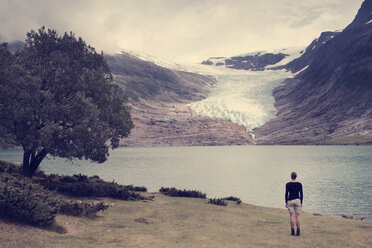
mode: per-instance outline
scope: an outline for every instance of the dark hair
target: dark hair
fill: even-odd
[[[291,179],[294,179],[292,180],[296,179],[297,175],[296,172],[292,172],[291,175]]]

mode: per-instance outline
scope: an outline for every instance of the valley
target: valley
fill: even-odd
[[[324,32],[305,49],[279,49],[271,51],[260,51],[229,57],[212,57],[197,64],[181,65],[147,56],[126,54],[116,55],[112,58],[120,57],[131,63],[115,63],[108,59],[116,81],[128,94],[135,127],[128,139],[123,141],[123,145],[134,146],[210,145],[281,144],[327,144],[328,140],[353,140],[353,144],[372,144],[372,128],[372,46],[371,1],[365,1],[353,22],[342,31],[332,32]]]

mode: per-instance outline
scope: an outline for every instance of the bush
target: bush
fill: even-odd
[[[179,190],[173,187],[171,188],[169,188],[163,187],[159,189],[159,192],[169,196],[176,197],[186,197],[197,198],[201,198],[205,199],[206,198],[206,194],[199,191],[193,190]]]
[[[126,200],[143,200],[148,199],[135,192],[145,192],[148,190],[144,187],[136,187],[132,185],[127,186],[118,184],[114,182],[108,182],[104,181],[97,176],[89,177],[80,174],[72,176],[61,176],[52,174],[44,178],[39,179],[39,183],[49,190],[55,190],[63,194],[76,197],[110,197],[115,199]]]
[[[223,200],[234,201],[239,205],[239,203],[240,205],[242,201],[240,200],[242,199],[232,196],[228,197],[222,198]]]
[[[62,201],[59,205],[59,213],[75,216],[95,216],[97,212],[103,211],[107,209],[109,206],[103,202],[93,202],[89,203],[80,201]]]
[[[22,169],[21,165],[0,160],[0,173],[2,172],[10,174],[14,175],[12,176],[19,175],[23,177],[25,176],[22,173]],[[44,171],[40,170],[37,170],[34,175],[34,177],[44,178],[47,176]]]
[[[0,178],[0,215],[1,217],[28,223],[37,226],[48,226],[52,224],[58,211],[58,207],[56,202],[52,201],[49,193],[44,190],[38,185],[32,183],[30,179],[24,179],[20,180],[14,177],[2,175]]]
[[[214,199],[209,199],[208,202],[208,204],[212,204],[222,206],[227,206],[227,204],[224,200],[223,198],[212,198]]]
[[[0,160],[0,172],[5,172],[14,174],[18,174],[21,173],[21,166],[17,165],[13,163],[8,162]]]
[[[114,182],[107,182],[101,179],[97,175],[90,177],[81,174],[70,176],[61,176],[54,174],[47,175],[42,171],[38,170],[34,175],[33,182],[40,184],[49,190],[55,190],[60,193],[75,197],[108,197],[123,200],[144,200],[148,199],[135,192],[147,192],[147,188],[142,186],[125,185],[121,185]],[[20,179],[25,177],[21,174],[22,170],[21,166],[0,160],[0,172],[8,173],[19,178]]]
[[[0,161],[0,217],[23,222],[36,226],[53,226],[54,220],[57,213],[75,216],[95,216],[97,212],[106,210],[109,206],[103,202],[85,202],[77,200],[71,200],[62,195],[57,192],[72,196],[84,197],[88,196],[97,197],[110,197],[123,200],[141,200],[150,199],[151,197],[146,198],[135,192],[145,192],[148,190],[144,187],[138,187],[131,185],[126,186],[118,184],[114,182],[105,182],[97,176],[89,177],[80,174],[72,176],[60,176],[55,174],[47,175],[43,172],[39,171],[35,174],[33,179],[26,177],[21,174],[22,170],[20,166],[8,162]]]
[[[131,185],[127,185],[123,187],[126,188],[128,190],[138,192],[147,192],[147,188],[143,186],[135,186]]]

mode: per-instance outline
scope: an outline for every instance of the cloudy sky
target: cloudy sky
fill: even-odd
[[[123,49],[146,53],[156,56],[171,59],[178,62],[198,62],[212,56],[230,56],[253,51],[277,48],[300,46],[306,46],[323,31],[342,29],[353,20],[363,0],[182,0],[0,0],[0,36],[2,41],[24,40],[26,33],[32,29],[36,30],[43,25],[49,28],[56,29],[60,34],[71,31],[80,36],[99,51],[103,50],[106,53],[113,53]]]

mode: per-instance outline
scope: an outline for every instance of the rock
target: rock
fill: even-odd
[[[273,93],[276,102],[277,118],[254,130],[257,144],[310,144],[319,141],[354,135],[372,135],[372,25],[350,25],[344,31],[339,33],[325,32],[309,46],[301,57],[289,63],[286,68],[295,72],[307,68],[292,79],[288,79],[280,86],[275,89]],[[372,13],[371,4],[364,2],[362,8],[369,8],[365,10],[359,10],[356,21],[360,13]]]
[[[267,53],[257,52],[248,55],[244,55],[227,58],[221,57],[212,57],[207,60],[203,61],[202,64],[209,65],[221,66],[225,65],[228,68],[232,69],[247,70],[260,71],[264,70],[266,66],[275,64],[279,62],[287,56],[287,54],[279,53],[276,54],[272,53]]]

